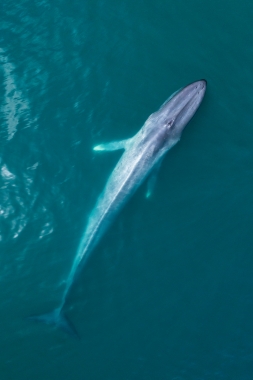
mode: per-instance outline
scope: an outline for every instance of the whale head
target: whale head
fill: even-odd
[[[157,119],[158,123],[163,127],[167,127],[168,131],[166,132],[169,134],[171,133],[176,136],[180,137],[183,130],[188,123],[191,119],[197,110],[201,103],[205,94],[207,84],[206,80],[200,80],[195,82],[194,82],[176,92],[171,98],[162,105],[158,111],[154,114]]]
[[[161,141],[161,147],[170,146],[172,140],[175,142],[179,140],[182,132],[197,110],[201,103],[205,94],[207,84],[206,80],[200,80],[190,84],[174,93],[156,112],[150,115],[144,126],[144,130],[147,136],[153,136],[157,142],[157,147],[159,144],[160,139]]]

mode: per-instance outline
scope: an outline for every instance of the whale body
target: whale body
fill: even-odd
[[[206,89],[207,82],[204,80],[199,80],[181,89],[175,93],[162,105],[158,111],[150,115],[143,126],[135,136],[128,139],[95,146],[93,149],[98,152],[124,149],[124,152],[115,168],[110,175],[103,191],[99,197],[94,208],[89,217],[87,225],[78,247],[77,252],[72,265],[59,306],[52,311],[46,314],[31,316],[29,319],[42,322],[60,327],[67,332],[74,336],[79,336],[71,323],[64,314],[64,308],[70,292],[75,281],[93,250],[116,216],[127,201],[146,178],[149,177],[148,182],[147,198],[151,195],[155,183],[156,175],[162,160],[167,151],[171,149],[180,139],[183,130],[197,110],[203,99]]]

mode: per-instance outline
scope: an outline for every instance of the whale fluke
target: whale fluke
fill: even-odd
[[[49,325],[53,325],[58,328],[62,329],[64,331],[68,334],[76,338],[80,338],[76,330],[72,324],[68,319],[63,313],[61,309],[57,308],[50,312],[45,314],[29,316],[28,319],[31,320],[38,322],[41,322]]]

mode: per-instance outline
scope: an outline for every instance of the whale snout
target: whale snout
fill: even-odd
[[[204,90],[206,89],[207,85],[207,81],[204,79],[203,79],[199,81],[199,89]]]

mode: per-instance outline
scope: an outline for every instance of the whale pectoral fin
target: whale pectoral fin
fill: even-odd
[[[122,149],[126,149],[129,144],[129,143],[131,139],[125,139],[127,140],[115,141],[108,143],[98,145],[94,147],[93,148],[94,151],[113,151]]]
[[[157,171],[156,173],[152,173],[149,178],[147,184],[147,190],[145,196],[146,198],[150,198],[153,193],[157,178]]]
[[[147,188],[146,195],[145,193],[146,198],[150,198],[152,195],[154,190],[158,175],[159,170],[161,165],[162,159],[160,159],[160,160],[155,166],[148,179],[147,184]]]

